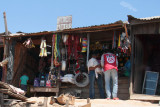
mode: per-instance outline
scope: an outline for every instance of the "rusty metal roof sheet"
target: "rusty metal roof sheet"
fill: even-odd
[[[86,33],[93,32],[106,31],[111,30],[124,28],[123,27],[124,21],[123,23],[120,19],[120,21],[117,21],[113,23],[107,24],[97,25],[85,27],[80,27],[68,29],[63,30],[59,31],[55,31],[58,33],[60,32],[63,33],[75,33],[73,32],[80,33]],[[127,24],[126,21],[125,24]]]
[[[9,36],[1,35],[4,37],[21,37],[34,36],[42,36],[46,35],[53,34],[53,31],[42,31],[42,32],[28,33],[17,33],[9,34]]]
[[[9,37],[20,37],[24,36],[22,37],[29,36],[39,36],[52,34],[57,33],[84,33],[93,32],[106,31],[110,30],[121,29],[123,28],[123,24],[127,24],[126,22],[122,22],[121,20],[119,21],[117,21],[113,23],[107,24],[97,25],[85,27],[79,27],[75,28],[67,29],[56,31],[47,31],[39,32],[31,33],[27,33],[19,32],[21,33],[10,34]],[[4,34],[3,36],[5,36]]]

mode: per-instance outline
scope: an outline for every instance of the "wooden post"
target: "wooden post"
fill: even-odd
[[[131,68],[130,81],[130,87],[129,88],[130,98],[132,94],[133,96],[133,82],[134,72],[133,74],[134,70],[133,72],[134,59],[134,50],[136,49],[133,48],[135,44],[133,43],[135,42],[134,35],[132,33],[131,31],[131,47],[132,45],[131,57],[130,55],[131,59],[130,57],[131,63]],[[130,30],[132,31],[132,26]]]
[[[1,103],[0,101],[1,107],[4,107],[4,100],[3,93],[0,93],[0,99]]]
[[[127,39],[128,37],[128,33],[127,28],[125,23],[124,26],[125,32]],[[131,49],[132,49],[130,44],[129,47],[129,48],[131,54]]]
[[[47,106],[48,97],[44,97],[44,107],[48,107]]]
[[[4,38],[4,56],[3,57],[4,60],[6,57],[8,57],[9,51],[8,49],[9,46],[8,46],[8,40],[6,40],[6,37]],[[6,82],[6,77],[7,77],[7,65],[6,65],[3,67],[3,74],[2,74],[3,77],[2,77],[2,80],[3,82]],[[5,12],[3,14],[4,15],[4,24],[5,24],[5,36],[8,36],[9,34],[8,34],[8,28],[7,28],[7,19],[6,19],[6,13]],[[8,38],[7,39],[8,39]]]
[[[90,103],[90,98],[87,98],[87,103]]]
[[[79,107],[91,107],[90,98],[87,98],[87,104],[82,106]]]
[[[126,32],[126,36],[128,39],[128,34],[126,24],[124,24],[125,34]]]
[[[4,15],[4,24],[5,24],[5,35],[7,37],[9,34],[8,34],[7,19],[6,19],[6,13],[5,12],[3,14]],[[5,56],[4,57],[6,58],[6,57],[8,57],[8,52],[9,50],[8,50],[8,40],[6,40],[6,38],[5,38],[5,47],[4,46],[5,50],[4,50],[4,54]],[[7,39],[8,39],[8,38]]]

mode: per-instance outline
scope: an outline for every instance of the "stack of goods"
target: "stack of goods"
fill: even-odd
[[[62,82],[68,82],[74,84],[74,75],[72,74],[65,74],[67,75],[63,75],[65,76],[61,78]]]

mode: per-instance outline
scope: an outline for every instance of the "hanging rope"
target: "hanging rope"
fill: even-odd
[[[61,64],[57,61],[60,61],[60,50],[59,45],[61,37],[60,35],[55,34],[53,37],[54,41],[53,45],[54,43],[54,62],[55,66],[59,66]]]
[[[55,35],[54,44],[54,57],[57,62],[57,34]]]

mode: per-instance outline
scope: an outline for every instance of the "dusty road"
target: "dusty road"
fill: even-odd
[[[160,107],[158,104],[154,104],[149,102],[140,101],[130,100],[113,100],[99,99],[94,99],[96,100],[91,100],[91,107]],[[86,101],[87,100],[81,99],[82,100],[77,99],[76,101],[76,105],[84,105]]]
[[[131,100],[114,100],[98,99],[93,99],[95,100],[90,100],[91,104],[91,107],[160,107],[158,103],[154,103],[141,101]],[[71,105],[68,107],[80,107],[86,104],[87,104],[87,99],[76,99],[75,102],[75,104],[71,106]],[[33,97],[29,99],[37,101],[36,102],[36,103],[31,105],[31,107],[36,107],[38,106],[38,102],[42,102],[44,101],[44,97]],[[61,105],[61,106],[57,104],[51,105],[49,103],[50,101],[50,97],[48,97],[47,103],[47,107],[66,107],[64,106]]]

